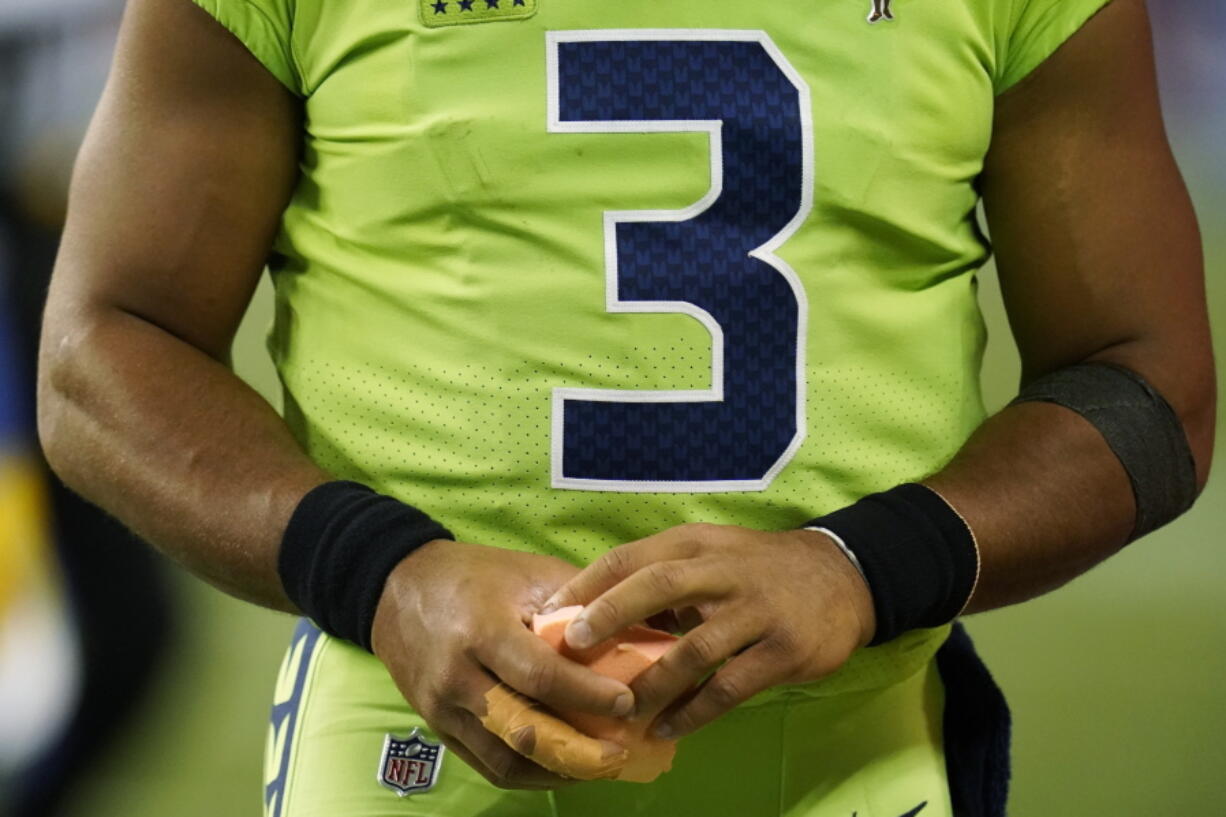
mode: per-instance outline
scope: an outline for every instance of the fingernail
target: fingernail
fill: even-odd
[[[614,742],[606,740],[601,740],[602,752],[602,760],[606,760],[609,758],[625,753],[626,751],[624,747]]]
[[[557,608],[557,604],[554,600],[550,600],[541,607],[539,611],[540,614],[546,614],[554,612]]]
[[[592,638],[592,634],[589,625],[581,619],[576,619],[569,624],[566,633],[566,639],[570,646],[577,648],[585,648],[589,646]]]
[[[622,717],[630,714],[633,709],[634,705],[633,697],[631,693],[622,693],[617,698],[614,705],[612,713],[615,717]]]
[[[527,755],[531,755],[535,749],[535,726],[531,725],[522,727],[511,735],[513,746],[520,754]]]
[[[663,739],[671,737],[673,733],[672,727],[666,723],[660,723],[652,730],[655,737]]]

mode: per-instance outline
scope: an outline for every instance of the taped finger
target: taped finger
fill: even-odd
[[[540,790],[555,789],[575,782],[557,775],[515,752],[504,742],[484,728],[477,717],[468,711],[458,710],[452,726],[453,735],[446,735],[450,740],[447,745],[485,779],[499,788]]]
[[[548,712],[537,702],[502,684],[496,684],[485,693],[487,713],[479,719],[485,728],[544,768],[569,778],[586,780],[615,778],[626,763],[629,751],[615,743],[590,737]]]

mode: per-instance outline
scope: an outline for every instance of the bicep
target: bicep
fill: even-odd
[[[1117,362],[1141,373],[1166,397],[1182,418],[1203,473],[1211,449],[1214,378],[1205,296],[1201,242],[1191,203],[1167,141],[1161,117],[1148,20],[1142,0],[1115,0],[1022,83],[999,98],[993,137],[981,184],[1007,312],[1023,363],[1022,382],[1082,360]]]
[[[1189,349],[1207,338],[1200,239],[1191,205],[1163,129],[1145,9],[1141,0],[1116,0],[1091,21],[1030,77],[998,100],[995,128],[983,178],[984,202],[1011,324],[1022,355],[1025,380],[1120,344],[1158,337]]]
[[[296,177],[300,123],[297,103],[234,37],[189,0],[133,0],[128,5],[112,72],[74,170],[67,224],[48,307],[47,322],[67,328],[82,324],[94,309],[119,309],[153,324],[218,359],[223,359],[259,276]]]

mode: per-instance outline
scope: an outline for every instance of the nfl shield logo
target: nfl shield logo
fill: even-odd
[[[399,738],[391,734],[386,735],[379,769],[378,783],[394,791],[401,797],[431,789],[435,785],[440,770],[445,747],[437,743],[432,743],[420,736],[420,727],[415,727],[407,738]]]

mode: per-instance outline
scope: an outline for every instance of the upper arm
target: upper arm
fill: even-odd
[[[998,99],[992,142],[981,184],[1008,317],[1022,358],[1024,382],[1057,368],[1087,359],[1111,360],[1137,370],[1160,390],[1181,416],[1203,476],[1212,446],[1214,376],[1205,298],[1201,244],[1194,212],[1165,135],[1159,105],[1148,21],[1142,0],[1114,0],[1030,76]]]
[[[230,33],[189,0],[129,0],[112,71],[74,170],[65,235],[51,289],[46,320],[51,339],[65,340],[101,309],[120,309],[153,324],[218,359],[223,359],[262,270],[297,174],[300,121],[297,100]]]

